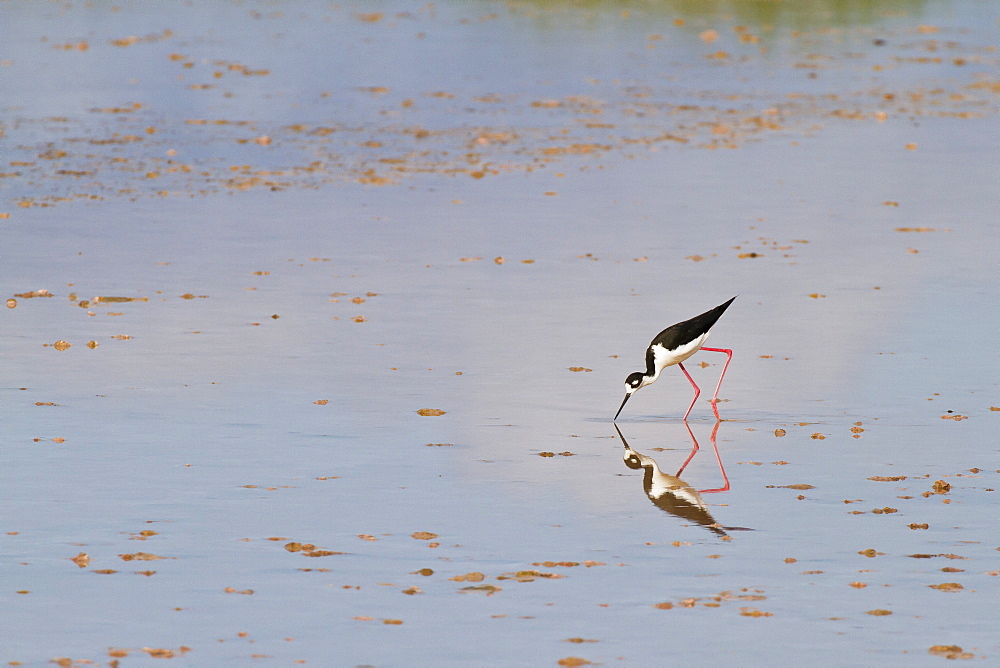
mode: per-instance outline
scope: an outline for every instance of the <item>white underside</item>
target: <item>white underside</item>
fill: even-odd
[[[694,506],[705,509],[706,505],[700,495],[692,488],[676,477],[661,474],[662,478],[654,476],[648,495],[654,498],[659,499],[665,495],[669,495],[682,500]]]
[[[653,345],[652,348],[654,356],[654,376],[645,378],[643,385],[647,385],[655,381],[663,369],[682,362],[686,360],[700,350],[703,344],[708,337],[709,333],[707,332],[700,337],[688,343],[671,350],[669,350],[660,344]]]
[[[644,466],[651,466],[653,475],[648,495],[653,498],[658,499],[665,495],[669,495],[683,500],[697,507],[706,508],[706,504],[696,490],[680,479],[662,472],[654,460],[645,456],[639,455],[640,460]]]

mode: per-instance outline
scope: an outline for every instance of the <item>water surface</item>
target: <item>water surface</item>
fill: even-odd
[[[191,665],[456,665],[810,663],[929,665],[956,658],[992,664],[1000,653],[993,611],[1000,566],[997,517],[997,270],[997,13],[988,2],[913,2],[864,11],[849,3],[590,3],[251,3],[185,7],[138,2],[109,6],[6,4],[0,9],[3,103],[3,309],[2,643],[5,662],[146,662],[156,655]],[[633,451],[649,458],[700,494],[712,526],[653,502],[611,422],[625,376],[643,365],[643,348],[660,329],[739,295],[708,343],[733,350],[717,424],[707,403],[723,356],[704,351],[686,365],[706,392],[684,426],[691,388],[676,368],[630,400],[618,424]]]

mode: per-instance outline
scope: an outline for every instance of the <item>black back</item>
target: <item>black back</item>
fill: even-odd
[[[696,339],[708,332],[735,299],[735,296],[726,302],[704,313],[682,322],[673,325],[660,332],[653,340],[650,345],[659,344],[670,350]]]

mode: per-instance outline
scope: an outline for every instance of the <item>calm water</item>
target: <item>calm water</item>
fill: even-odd
[[[6,3],[0,7],[2,207],[2,403],[0,658],[13,665],[146,664],[161,656],[188,665],[578,665],[753,664],[936,665],[955,657],[990,665],[1000,657],[995,607],[1000,569],[998,419],[998,103],[995,6],[975,1],[894,3],[892,11],[835,3],[588,3],[248,3],[220,5]],[[686,365],[704,390],[687,429],[681,419],[692,392],[677,368],[631,398],[618,424],[636,459],[681,482],[626,466],[624,444],[611,423],[627,374],[643,366],[643,348],[659,330],[736,296],[707,345],[734,349],[716,424],[707,401],[725,357],[704,351]],[[657,484],[680,486],[696,506],[671,499]]]

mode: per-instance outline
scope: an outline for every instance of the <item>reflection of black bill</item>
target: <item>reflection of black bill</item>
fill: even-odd
[[[631,394],[629,393],[630,394],[626,394],[620,407],[618,411],[612,421],[617,420],[617,419],[629,398],[630,398]]]

